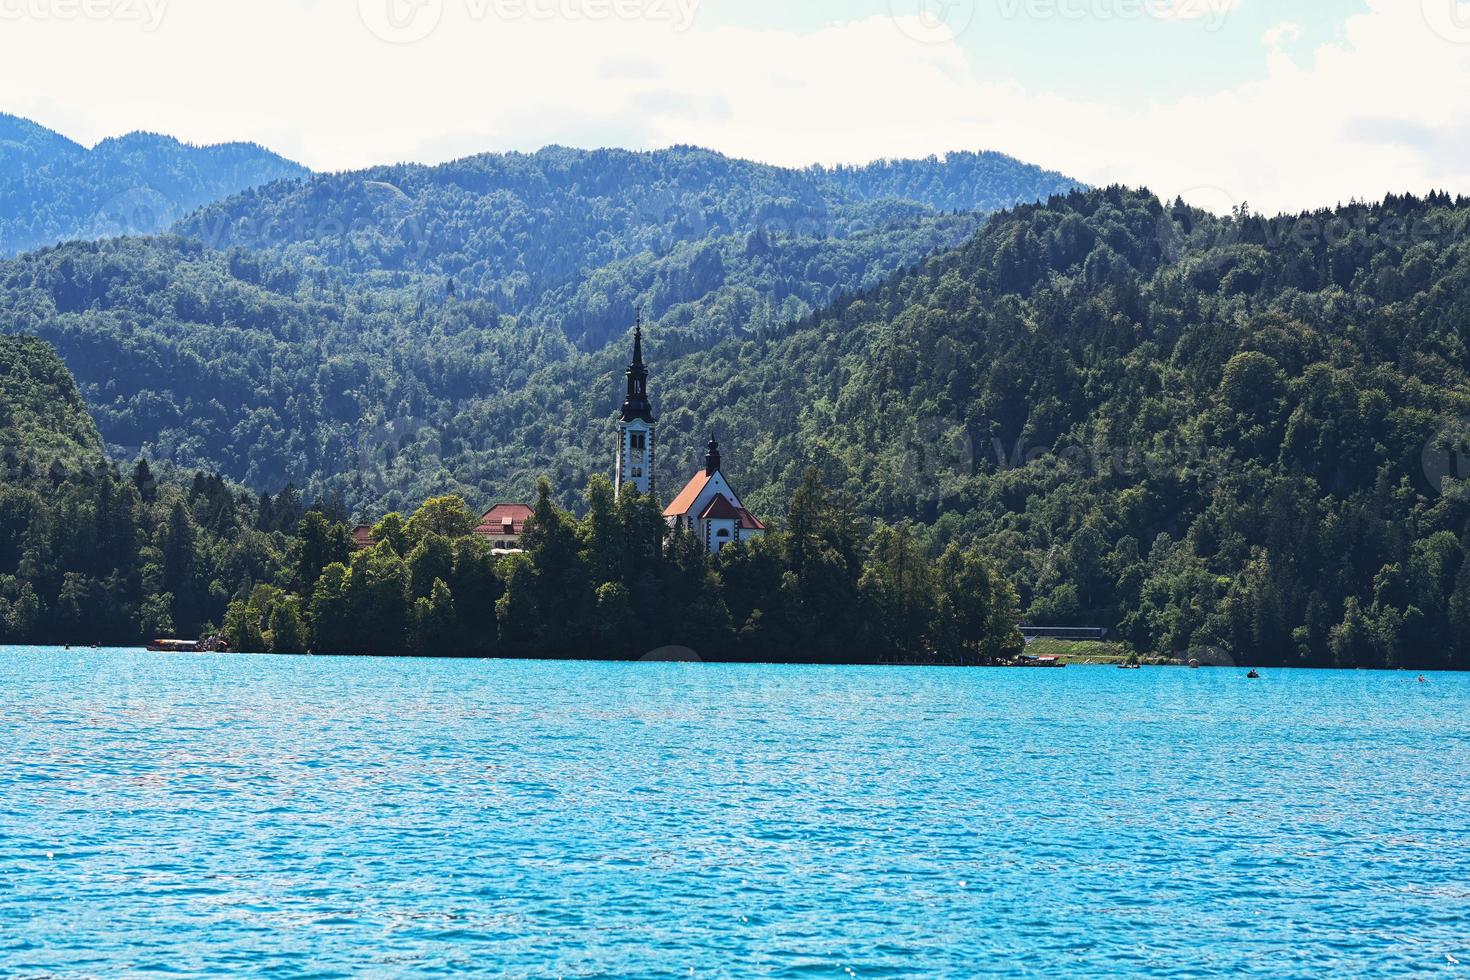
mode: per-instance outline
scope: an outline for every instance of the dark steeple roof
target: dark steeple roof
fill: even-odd
[[[641,420],[651,424],[656,423],[648,393],[648,370],[644,364],[642,352],[641,312],[635,331],[634,352],[632,362],[627,370],[627,395],[622,410],[622,421],[627,422]]]
[[[722,463],[720,451],[718,442],[712,437],[708,446],[706,458],[706,476],[712,477],[721,470]]]

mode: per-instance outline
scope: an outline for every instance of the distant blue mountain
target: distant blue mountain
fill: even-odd
[[[257,145],[238,143],[198,147],[164,136],[139,132],[106,140],[90,149],[29,120],[0,113],[0,255],[11,255],[63,241],[159,232],[199,207],[257,185],[310,174],[307,169]]]

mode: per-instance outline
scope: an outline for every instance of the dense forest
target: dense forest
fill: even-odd
[[[1467,352],[1462,332],[1470,317],[1470,202],[1435,195],[1273,219],[1242,212],[1222,219],[1140,192],[1112,188],[1058,198],[997,216],[972,242],[771,336],[727,341],[712,350],[651,344],[655,392],[666,428],[663,486],[681,480],[702,426],[714,426],[727,444],[726,467],[758,513],[779,512],[810,464],[861,512],[890,521],[917,520],[933,554],[954,540],[979,546],[1015,582],[1031,623],[1113,626],[1140,649],[1171,653],[1209,646],[1271,664],[1470,666],[1470,563],[1464,474]],[[571,486],[606,462],[605,401],[623,352],[615,349],[550,365],[525,385],[463,412],[444,432],[466,450],[464,471],[520,488],[526,472],[554,471]]]
[[[257,501],[214,478],[196,477],[192,486],[161,479],[141,460],[124,474],[104,458],[100,439],[63,364],[46,344],[26,338],[0,338],[0,363],[6,383],[0,387],[0,642],[125,642],[196,628],[212,617],[217,621],[237,589],[275,574],[284,540],[281,531],[294,528],[303,515],[299,496],[292,491]]]
[[[18,468],[23,461],[34,470],[47,471],[53,462],[72,463],[101,462],[105,456],[100,435],[64,363],[50,346],[35,338],[0,336],[0,452]]]
[[[119,235],[160,232],[199,207],[249,187],[308,174],[308,170],[256,145],[241,144],[195,147],[164,136],[139,132],[103,141],[91,150],[28,120],[0,113],[0,257],[64,241]]]
[[[905,264],[958,243],[975,230],[975,220],[953,212],[985,212],[1074,188],[1075,181],[998,154],[963,154],[856,169],[786,169],[734,159],[690,146],[650,152],[548,148],[533,154],[485,154],[434,167],[401,165],[255,188],[201,210],[175,229],[220,250],[234,246],[273,253],[303,272],[343,268],[373,287],[401,287],[417,276],[431,276],[460,297],[486,301],[505,314],[534,313],[535,322],[560,328],[581,348],[595,351],[626,330],[633,307],[642,302],[656,320],[685,325],[702,314],[687,304],[732,308],[719,322],[726,335],[826,304],[834,294],[875,284]]]
[[[932,550],[956,540],[978,544],[1017,585],[1030,622],[1113,625],[1141,649],[1176,652],[1206,645],[1278,664],[1470,666],[1470,493],[1463,484],[1470,302],[1470,200],[1389,196],[1383,204],[1269,219],[1244,212],[1221,220],[1142,192],[1111,188],[1020,208],[996,219],[973,242],[765,341],[724,345],[715,356],[675,360],[660,379],[685,412],[751,438],[728,457],[735,479],[765,488],[751,497],[758,512],[786,495],[808,463],[867,514],[928,524]],[[546,399],[534,381],[519,397]]]
[[[955,545],[931,562],[908,527],[869,526],[822,485],[813,470],[793,497],[781,529],[756,542],[712,556],[689,531],[669,532],[657,500],[629,492],[617,498],[607,477],[595,477],[587,487],[580,519],[556,506],[549,482],[542,481],[520,553],[498,558],[472,532],[479,519],[457,496],[430,500],[409,517],[389,513],[373,530],[375,546],[348,556],[348,529],[315,512],[307,514],[289,553],[294,557],[278,585],[261,583],[229,605],[224,632],[235,649],[364,653],[589,659],[692,658],[747,662],[984,664],[1013,657],[1023,649],[1014,591],[984,559]]]
[[[318,238],[261,252],[233,245],[223,252],[184,238],[119,239],[46,249],[0,264],[0,331],[34,334],[54,343],[71,367],[113,453],[214,470],[255,488],[296,484],[315,497],[340,490],[355,507],[393,510],[445,491],[479,500],[507,489],[466,469],[438,463],[462,456],[447,427],[488,395],[521,389],[534,372],[573,358],[579,345],[600,347],[611,332],[621,339],[640,308],[659,336],[694,349],[724,338],[767,333],[971,236],[982,219],[972,211],[949,215],[921,204],[827,189],[818,172],[780,170],[688,149],[647,154],[550,150],[534,155],[485,156],[437,168],[397,167],[371,176],[393,176],[415,194],[415,218],[401,228],[381,183],[357,174],[272,184],[205,211],[184,225],[197,231],[225,210],[255,203],[265,226]],[[978,205],[1034,197],[1072,182],[997,156],[954,155],[950,162],[926,161],[876,171],[881,193],[969,195]],[[431,232],[418,271],[384,272],[395,238],[416,221]],[[507,315],[504,290],[483,285],[535,265],[545,279],[523,297],[533,308]],[[568,497],[602,464],[599,453],[572,481],[557,481]],[[704,217],[686,228],[679,216],[697,205]],[[229,224],[232,242],[254,225],[243,219]],[[530,494],[536,477],[528,472],[517,490]],[[600,402],[586,419],[607,414]]]
[[[1142,651],[1172,653],[1209,646],[1261,664],[1470,667],[1470,491],[1465,491],[1470,317],[1470,202],[1437,194],[1291,216],[1214,215],[1123,187],[1063,193],[982,219],[943,211],[988,158],[965,157],[950,186],[934,177],[949,161],[896,162],[838,171],[781,172],[686,149],[653,155],[566,151],[479,158],[440,168],[385,168],[376,183],[352,174],[246,192],[183,223],[182,233],[226,232],[223,252],[185,236],[71,245],[0,263],[0,329],[50,339],[69,363],[115,460],[145,454],[159,467],[215,470],[258,491],[292,485],[335,516],[374,520],[450,493],[478,508],[498,499],[532,499],[548,474],[554,503],[587,517],[581,489],[610,468],[612,419],[633,311],[648,310],[652,390],[661,419],[660,487],[681,485],[712,428],[726,445],[726,468],[757,514],[780,521],[814,469],[833,498],[880,529],[900,527],[931,562],[954,544],[999,568],[1031,623],[1109,626]],[[316,590],[266,574],[256,581],[299,597],[305,622]],[[262,223],[288,239],[250,240],[253,207]],[[226,577],[213,598],[248,599]],[[649,196],[680,204],[650,216]]]
[[[713,557],[689,532],[670,533],[656,500],[630,493],[617,498],[605,476],[589,483],[580,519],[557,506],[544,480],[519,554],[501,557],[473,533],[480,517],[457,496],[430,499],[409,516],[387,514],[374,527],[374,547],[356,551],[340,502],[324,500],[306,509],[296,489],[256,496],[199,472],[189,482],[139,461],[126,471],[103,460],[96,434],[58,357],[38,340],[0,339],[0,361],[10,382],[0,411],[0,642],[127,643],[164,636],[218,634],[242,651],[635,659],[675,647],[706,660],[979,664],[1016,655],[1021,646],[1015,592],[986,561],[955,544],[932,563],[909,526],[868,525],[810,471],[789,505],[783,527],[758,543]]]

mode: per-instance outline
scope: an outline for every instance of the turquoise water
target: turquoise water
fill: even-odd
[[[1470,677],[1275,671],[1252,683],[1235,671],[984,671],[174,657],[110,651],[0,650],[0,975],[268,973],[317,976],[471,971],[512,976],[1273,976],[1464,974],[1470,963]]]

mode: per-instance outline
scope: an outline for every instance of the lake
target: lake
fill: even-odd
[[[968,977],[973,976],[1383,976],[1470,971],[1470,675],[1272,671],[1252,682],[1239,670],[949,670],[167,656],[125,651],[0,649],[0,975],[275,972],[321,976],[469,971],[512,976]]]

